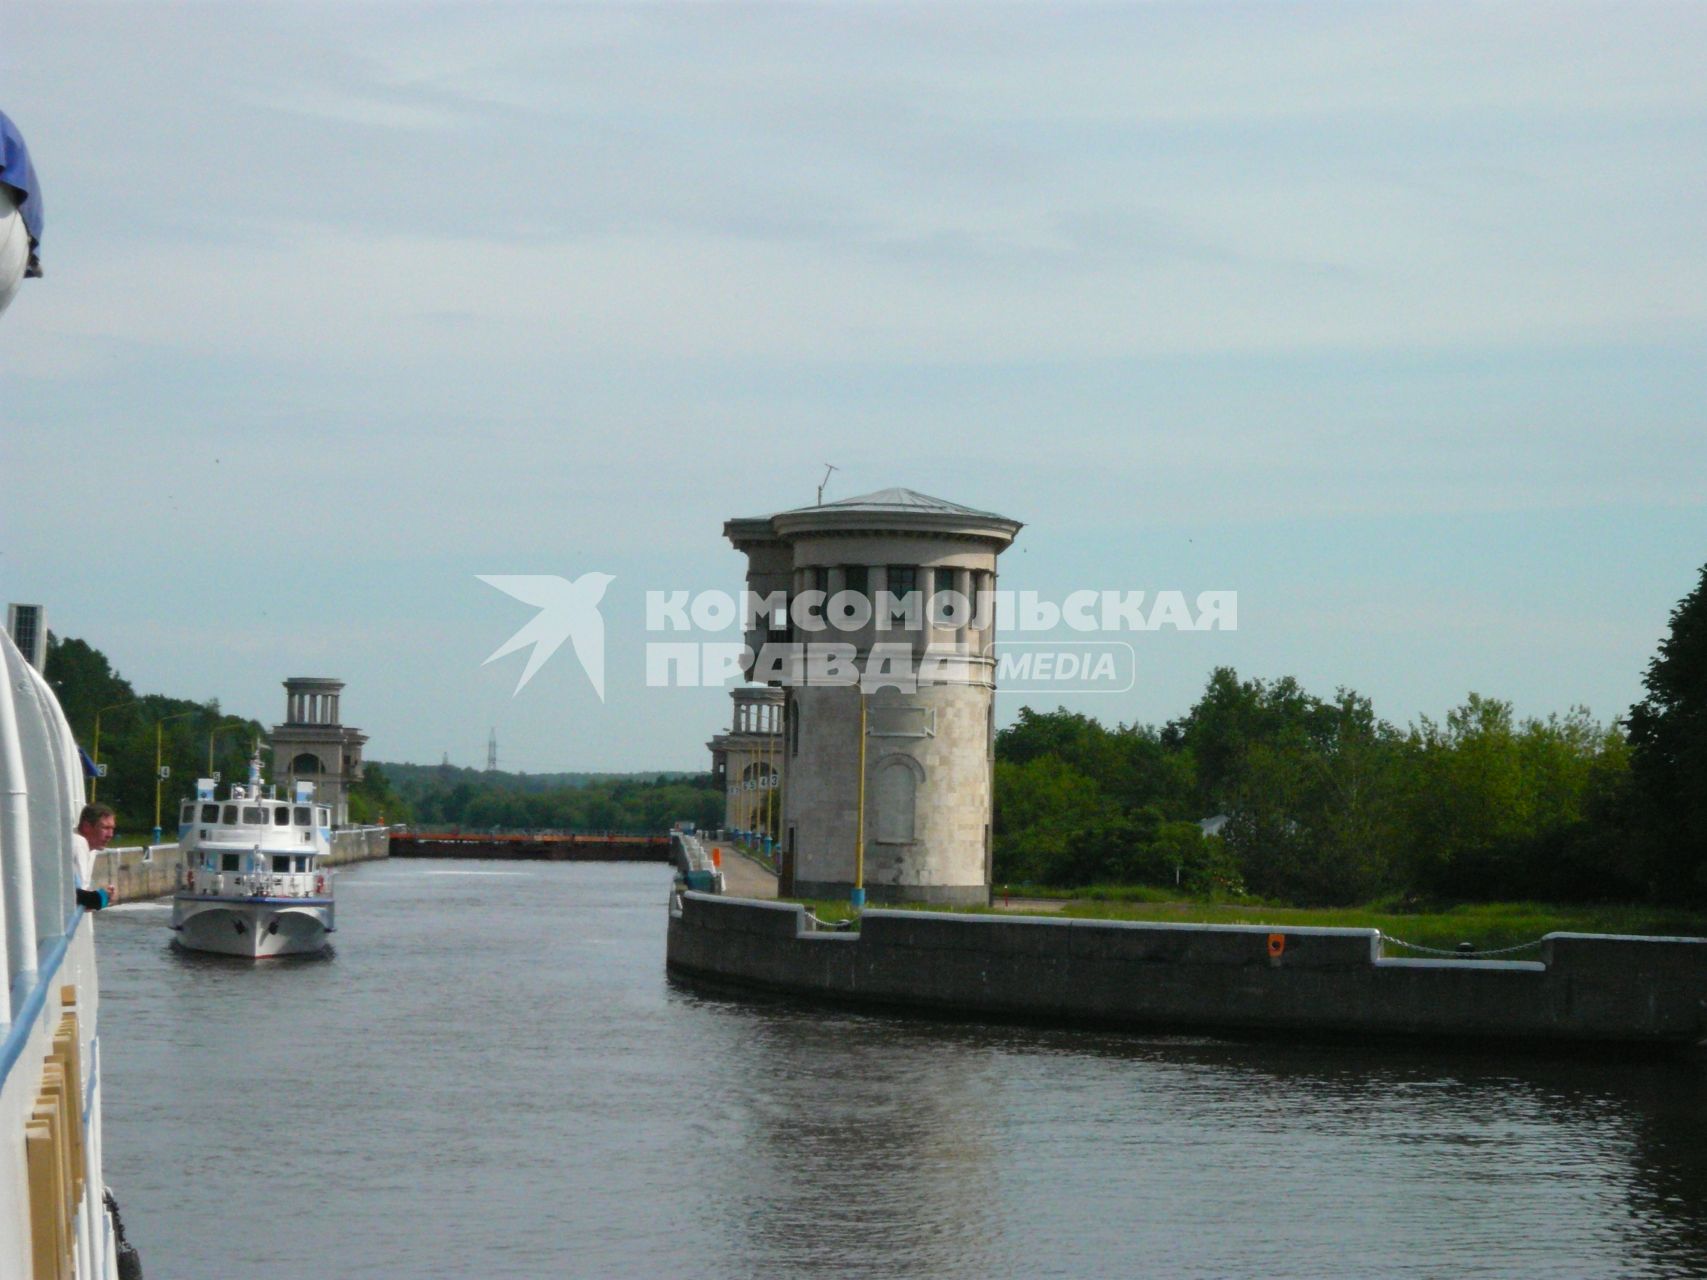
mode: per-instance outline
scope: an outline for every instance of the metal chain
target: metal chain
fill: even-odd
[[[1430,955],[1448,958],[1486,958],[1516,953],[1541,947],[1544,940],[1540,939],[1505,948],[1478,951],[1445,950],[1412,943],[1378,931],[1382,941]]]
[[[810,909],[805,909],[805,916],[817,929],[827,931],[846,931],[852,928],[855,922],[851,919],[834,922],[825,921],[816,916]]]

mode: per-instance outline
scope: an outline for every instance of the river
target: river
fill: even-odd
[[[1095,1033],[897,1018],[709,997],[670,983],[663,970],[668,870],[660,865],[388,861],[344,869],[337,881],[339,931],[331,957],[254,963],[180,953],[171,946],[165,904],[120,906],[98,917],[106,1173],[151,1280],[240,1280],[282,1277],[738,1277],[1707,1276],[1707,1067],[1699,1060],[1648,1062]]]

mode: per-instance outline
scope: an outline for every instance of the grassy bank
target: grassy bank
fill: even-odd
[[[1492,950],[1534,941],[1551,932],[1571,932],[1707,936],[1707,915],[1637,906],[1568,906],[1526,902],[1475,903],[1426,912],[1394,911],[1371,906],[1344,908],[1304,908],[1264,905],[1256,906],[1193,902],[1154,903],[1077,900],[1063,906],[1062,915],[1085,918],[1361,928],[1376,928],[1387,936],[1432,948],[1451,949],[1466,941],[1476,950]]]
[[[1448,951],[1467,941],[1476,950],[1492,950],[1535,941],[1552,931],[1657,935],[1707,936],[1707,914],[1630,905],[1560,905],[1526,902],[1474,903],[1426,911],[1395,910],[1380,904],[1340,909],[1197,901],[1144,889],[1126,893],[1105,890],[1072,898],[1048,900],[1049,914],[1073,918],[1258,925],[1376,928],[1388,937]],[[849,919],[851,912],[845,900],[805,902],[823,920]],[[1009,915],[999,907],[968,910]],[[1391,948],[1391,954],[1404,955],[1403,949]]]

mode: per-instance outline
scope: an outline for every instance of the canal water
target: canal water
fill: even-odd
[[[339,876],[336,953],[327,959],[247,963],[174,951],[164,904],[121,906],[98,917],[107,1173],[152,1280],[245,1280],[249,1277],[607,1277],[1656,1276],[1707,1275],[1707,1072],[1699,1062],[1648,1063],[1093,1033],[883,1017],[709,997],[671,984],[663,972],[668,870],[655,865],[392,861],[347,869]]]

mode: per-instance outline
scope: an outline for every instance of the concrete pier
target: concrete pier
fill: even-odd
[[[1539,961],[1386,958],[1376,930],[1119,922],[876,910],[864,912],[858,932],[813,931],[802,906],[687,893],[671,911],[666,962],[674,973],[737,987],[962,1016],[1006,1017],[1133,1027],[1422,1037],[1434,1040],[1581,1041],[1683,1046],[1700,1043],[1707,1034],[1707,940],[1552,933],[1542,942]]]

